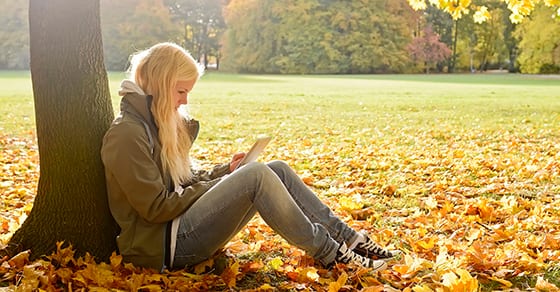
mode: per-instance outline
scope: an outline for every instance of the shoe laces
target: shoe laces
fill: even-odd
[[[345,263],[352,263],[360,265],[364,267],[371,268],[375,270],[379,270],[385,267],[386,263],[382,261],[372,260],[368,258],[362,256],[347,248],[345,244],[339,250],[339,255],[337,258],[338,261]]]
[[[359,248],[367,250],[367,252],[372,254],[381,258],[387,258],[395,256],[392,252],[379,246],[368,237],[367,237],[365,242],[362,242],[358,244]]]

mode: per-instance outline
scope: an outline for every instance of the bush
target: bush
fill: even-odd
[[[540,67],[539,72],[541,74],[559,74],[560,72],[560,65],[547,63],[548,64],[544,64]]]

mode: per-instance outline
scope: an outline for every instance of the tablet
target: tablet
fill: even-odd
[[[255,161],[262,152],[269,142],[270,142],[271,138],[271,137],[266,136],[268,137],[262,137],[258,138],[249,151],[243,159],[237,166],[236,169],[237,169],[242,166],[251,162]]]

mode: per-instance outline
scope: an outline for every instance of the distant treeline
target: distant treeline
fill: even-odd
[[[492,16],[487,22],[477,25],[469,15],[455,21],[445,12],[432,8],[420,12],[412,10],[405,0],[156,0],[101,0],[101,21],[107,70],[126,70],[129,55],[156,42],[173,41],[187,48],[198,60],[209,68],[233,72],[254,73],[323,74],[450,72],[481,71],[498,69],[526,73],[560,73],[560,21],[553,17],[555,10],[540,6],[536,7],[531,16],[515,26],[508,19],[509,12],[503,3],[498,1],[486,1]],[[28,1],[16,1],[0,0],[3,8],[0,14],[0,69],[29,69]]]

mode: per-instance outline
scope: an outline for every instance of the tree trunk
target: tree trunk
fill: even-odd
[[[457,57],[457,51],[458,31],[458,20],[454,20],[453,23],[453,28],[454,34],[453,32],[452,51],[452,56],[449,63],[448,69],[448,73],[452,73],[456,70],[455,69]]]
[[[29,12],[30,34],[30,64],[33,88],[40,163],[40,176],[34,205],[27,219],[9,242],[7,252],[12,255],[20,251],[30,249],[32,258],[50,254],[56,247],[56,242],[61,241],[74,246],[77,256],[88,252],[100,260],[106,260],[116,248],[115,237],[117,228],[109,212],[103,168],[100,156],[102,137],[113,119],[113,115],[106,71],[104,66],[99,13],[99,0],[68,1],[64,0],[30,0]]]

